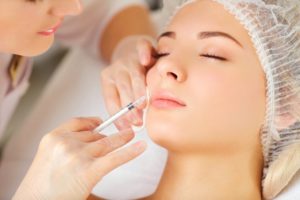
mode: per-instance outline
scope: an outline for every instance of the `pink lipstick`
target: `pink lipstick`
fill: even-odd
[[[58,24],[52,28],[48,29],[47,30],[38,32],[38,34],[42,35],[47,36],[53,35],[57,30],[59,27],[61,23]]]
[[[165,91],[159,91],[161,92],[154,93],[154,94],[151,99],[151,105],[158,109],[176,109],[181,108],[186,106],[186,104],[181,100],[176,97],[172,93]]]

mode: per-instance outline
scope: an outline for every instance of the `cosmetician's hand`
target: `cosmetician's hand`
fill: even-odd
[[[66,123],[43,137],[39,146],[38,151],[32,164],[24,179],[16,193],[13,199],[50,200],[62,199],[65,200],[79,200],[87,199],[93,188],[101,179],[101,178],[112,170],[138,156],[145,150],[146,144],[143,142],[139,142],[116,151],[113,151],[127,143],[135,136],[131,129],[107,137],[92,131],[102,122],[97,118],[76,118]]]
[[[110,115],[115,113],[125,106],[146,94],[146,74],[149,68],[150,68],[154,65],[156,60],[155,58],[156,52],[151,41],[152,39],[148,37],[129,36],[119,43],[118,47],[115,49],[114,54],[111,60],[112,64],[103,70],[101,74],[101,78],[104,98],[107,109]],[[120,130],[129,128],[133,125],[138,126],[142,125],[142,109],[146,107],[146,102],[137,109],[131,111],[124,117],[116,121],[115,125]]]

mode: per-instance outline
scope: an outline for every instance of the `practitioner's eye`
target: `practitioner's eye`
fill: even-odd
[[[212,54],[202,54],[199,56],[207,58],[212,59],[223,61],[227,61],[227,59],[223,57]]]

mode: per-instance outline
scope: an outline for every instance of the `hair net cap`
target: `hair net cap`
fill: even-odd
[[[244,27],[249,33],[266,76],[266,90],[267,100],[266,104],[267,108],[264,126],[262,128],[261,134],[265,164],[264,171],[264,177],[269,166],[287,146],[300,140],[300,0],[212,0],[223,5],[226,10],[233,15]],[[165,0],[164,5],[164,17],[169,22],[179,9],[196,0]]]

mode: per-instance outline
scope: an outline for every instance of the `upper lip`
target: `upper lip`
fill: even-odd
[[[154,92],[152,96],[151,101],[159,100],[163,100],[172,101],[178,103],[179,105],[186,106],[185,102],[184,102],[176,97],[175,95],[168,91],[157,91],[159,92]]]
[[[46,32],[52,30],[56,31],[54,30],[58,29],[62,22],[61,21],[57,23],[55,24],[57,25],[53,25],[51,28],[45,29],[42,31],[39,32],[41,33],[42,32]]]

